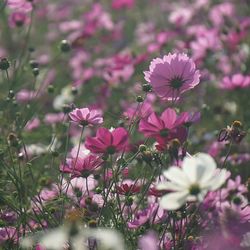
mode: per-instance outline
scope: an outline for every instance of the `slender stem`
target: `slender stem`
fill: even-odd
[[[232,146],[232,140],[230,140],[229,147],[226,155],[224,161],[222,165],[222,167],[223,169],[226,165],[227,160],[231,152]]]

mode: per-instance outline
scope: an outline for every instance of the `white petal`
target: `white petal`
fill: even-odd
[[[188,196],[188,191],[185,191],[181,192],[173,192],[163,196],[160,201],[160,206],[164,209],[171,210],[175,210],[179,208],[184,204],[185,204],[187,196]]]
[[[187,189],[183,187],[172,182],[163,182],[161,183],[160,183],[155,187],[159,190],[166,190],[177,191],[181,191]]]
[[[184,172],[183,172],[181,168],[177,167],[170,167],[169,169],[163,172],[163,175],[172,182],[180,186],[184,187],[188,187],[190,183]]]
[[[202,153],[197,154],[197,156],[199,160],[200,164],[201,164],[205,167],[205,171],[201,179],[200,178],[200,183],[205,183],[213,176],[217,166],[215,160],[208,154]]]
[[[191,184],[192,183],[196,183],[197,181],[197,171],[198,169],[197,165],[197,161],[194,157],[190,158],[192,157],[185,157],[183,161],[182,166],[183,171],[186,175],[188,178]]]
[[[183,170],[188,177],[192,183],[206,183],[213,175],[216,168],[216,164],[214,160],[210,155],[203,153],[199,153],[192,158],[188,157],[185,158],[183,162]]]
[[[54,250],[61,250],[64,246],[68,239],[68,231],[66,230],[62,227],[59,228],[54,230],[52,230],[47,233],[41,238],[40,243],[43,247]]]
[[[227,178],[227,171],[224,169],[223,169],[212,178],[211,178],[209,182],[208,183],[203,185],[203,188],[206,188],[212,191],[216,190],[217,189],[222,186],[225,182]]]
[[[97,239],[100,243],[100,245],[106,249],[123,250],[125,250],[124,243],[122,236],[116,231],[115,230],[98,228],[99,229],[88,229],[85,234],[86,235],[89,237],[93,237]]]

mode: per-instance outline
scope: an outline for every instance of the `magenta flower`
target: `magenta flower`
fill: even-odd
[[[233,76],[229,77],[228,76],[223,78],[222,83],[221,81],[220,87],[223,89],[232,90],[237,89],[241,89],[250,87],[250,76],[245,76],[241,74],[234,74]]]
[[[196,68],[193,60],[189,58],[186,54],[170,54],[170,53],[162,58],[157,58],[152,61],[150,65],[149,71],[144,72],[145,76],[145,80],[151,84],[153,89],[157,95],[161,98],[165,100],[175,100],[183,93],[194,87],[199,84],[200,78],[200,73]]]
[[[9,23],[10,27],[14,28],[15,27],[20,27],[24,24],[28,24],[30,21],[30,19],[25,12],[17,11],[16,11],[12,13],[11,14],[9,17]]]
[[[88,137],[86,140],[85,144],[86,148],[90,150],[93,153],[101,153],[112,154],[123,151],[126,147],[128,144],[128,134],[127,130],[121,127],[114,129],[112,132],[105,128],[99,128],[97,132],[96,137]]]
[[[71,159],[67,159],[66,164],[61,165],[60,167],[60,171],[65,173],[69,173],[72,174],[72,177],[85,177],[85,178],[89,176],[91,172],[95,171],[102,163],[103,161],[98,157],[95,155],[89,154],[84,157],[73,158]]]
[[[133,181],[129,180],[124,180],[123,183],[116,187],[117,191],[120,195],[132,195],[140,192],[141,188],[139,184],[137,184]]]
[[[166,214],[162,208],[161,209],[157,203],[151,203],[146,209],[138,211],[134,214],[134,219],[133,217],[132,221],[127,222],[128,228],[131,229],[136,229],[140,227],[149,221],[152,224],[156,224],[162,221],[166,216]]]
[[[112,8],[117,10],[121,9],[126,8],[130,9],[134,7],[135,3],[135,0],[113,0],[112,3]]]
[[[174,109],[168,108],[161,114],[160,118],[155,112],[154,112],[149,115],[147,119],[142,119],[139,124],[139,131],[143,133],[146,137],[161,138],[165,138],[169,137],[171,130],[181,125],[181,121],[182,123],[184,121],[183,116],[180,116],[181,119],[178,118],[176,113]]]
[[[103,118],[100,111],[96,110],[89,110],[88,108],[84,108],[80,109],[76,108],[76,109],[69,113],[69,115],[72,121],[76,122],[83,126],[92,125],[98,125],[103,123]]]

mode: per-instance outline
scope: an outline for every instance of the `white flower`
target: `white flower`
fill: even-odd
[[[88,228],[77,225],[73,226],[69,224],[65,224],[57,228],[49,230],[45,232],[38,232],[31,236],[26,237],[21,240],[21,246],[24,248],[30,248],[38,243],[43,247],[47,249],[55,250],[59,250],[64,249],[70,244],[72,250],[85,250],[89,249],[88,244],[88,240],[90,239],[94,240],[100,249],[121,250],[125,250],[124,243],[122,238],[120,234],[114,230],[101,228],[93,229]]]
[[[74,98],[74,96],[73,96],[71,87],[69,85],[65,87],[64,87],[61,92],[61,94],[55,97],[53,103],[53,105],[54,109],[59,110],[61,110],[64,104],[68,104],[72,102],[73,102]]]
[[[204,153],[200,153],[192,157],[185,157],[183,161],[182,168],[178,167],[171,167],[167,170],[163,172],[164,177],[166,177],[169,181],[158,184],[157,189],[162,190],[169,190],[174,191],[163,196],[160,201],[160,206],[165,209],[170,210],[175,210],[179,208],[183,205],[188,201],[202,201],[208,191],[213,191],[217,189],[224,183],[227,178],[225,169],[220,170],[216,168],[216,164],[214,160],[210,155]]]

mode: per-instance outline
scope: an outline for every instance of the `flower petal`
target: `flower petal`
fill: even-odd
[[[163,196],[160,201],[160,206],[165,209],[170,210],[175,210],[179,208],[184,204],[185,204],[188,194],[188,191],[184,191],[182,192],[173,192]]]
[[[163,175],[172,182],[182,187],[188,187],[190,184],[190,182],[185,173],[178,167],[170,167],[169,169],[163,172]]]

